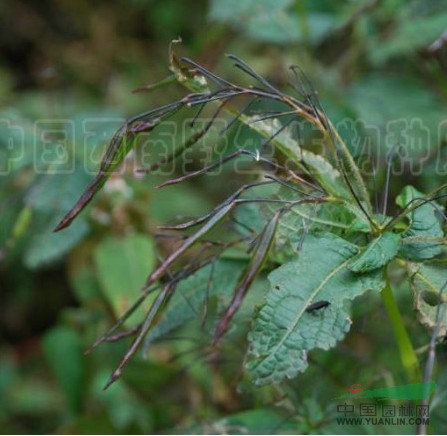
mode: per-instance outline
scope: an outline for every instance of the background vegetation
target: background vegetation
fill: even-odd
[[[346,393],[351,385],[359,383],[364,389],[408,383],[379,295],[363,295],[353,309],[353,329],[335,350],[311,353],[309,369],[294,380],[274,387],[256,388],[241,376],[247,321],[243,319],[222,360],[214,361],[206,351],[210,338],[192,324],[180,329],[172,340],[152,346],[149,360],[137,355],[119,382],[104,393],[102,386],[126,349],[126,343],[107,344],[86,358],[82,352],[134,299],[152,266],[157,262],[156,244],[163,249],[166,242],[152,237],[158,224],[202,214],[240,185],[229,168],[219,175],[202,178],[161,191],[152,188],[165,178],[160,175],[136,176],[130,160],[68,231],[55,235],[51,231],[87,185],[112,134],[124,118],[179,98],[184,92],[180,86],[136,94],[130,91],[168,76],[168,44],[180,35],[184,43],[178,50],[227,78],[239,75],[222,55],[236,52],[276,85],[286,85],[289,64],[299,64],[312,80],[333,123],[349,118],[363,120],[368,126],[340,131],[351,149],[368,137],[384,161],[386,153],[398,141],[408,145],[409,160],[425,163],[422,174],[408,173],[391,178],[390,199],[409,183],[426,193],[446,180],[440,170],[446,156],[445,129],[447,90],[447,50],[440,39],[447,24],[447,2],[438,0],[328,1],[261,0],[127,1],[89,2],[4,0],[0,6],[0,345],[0,427],[4,433],[46,433],[263,432],[319,433],[414,432],[414,428],[343,428],[334,424],[336,396]],[[412,340],[424,360],[429,333],[415,321],[410,290],[400,288],[396,277],[396,295]],[[432,409],[433,432],[446,433],[447,423],[442,414],[445,357],[439,352],[438,395]],[[247,129],[230,139],[253,145],[258,139]],[[197,169],[207,142],[191,158],[188,169]],[[368,125],[376,127],[382,134],[374,139]],[[152,140],[157,144],[168,132],[160,131]],[[263,292],[255,287],[253,301]],[[70,157],[60,154],[60,144]]]

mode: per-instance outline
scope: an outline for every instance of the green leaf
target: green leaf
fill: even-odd
[[[275,10],[282,10],[291,6],[294,0],[247,0],[243,1],[237,0],[212,0],[211,2],[209,15],[211,19],[223,22],[229,22],[249,17],[253,12],[258,13],[262,11],[271,12]]]
[[[289,127],[284,128],[281,122],[275,118],[264,120],[262,116],[254,116],[250,117],[243,115],[238,118],[242,122],[249,125],[253,129],[265,138],[272,138],[270,142],[282,152],[286,156],[294,162],[301,160],[301,149],[297,141],[293,138]]]
[[[352,133],[360,135],[356,141],[364,147],[363,153],[377,154],[383,158],[390,150],[390,144],[404,144],[405,155],[402,157],[411,165],[415,173],[425,168],[428,155],[434,151],[434,145],[439,143],[439,128],[445,116],[445,110],[437,95],[429,90],[424,83],[409,76],[376,74],[366,76],[352,84],[346,95],[347,102],[356,110],[358,119],[367,121],[363,129],[354,128]]]
[[[83,171],[81,160],[74,161],[75,171],[71,174],[48,174],[38,179],[26,197],[26,203],[33,211],[32,221],[29,227],[32,232],[25,254],[24,260],[27,267],[33,269],[39,268],[61,260],[71,250],[88,234],[90,227],[86,220],[82,218],[63,234],[55,234],[53,230],[61,215],[72,203],[90,176]]]
[[[103,298],[99,288],[99,285],[96,279],[95,273],[93,268],[86,265],[83,265],[70,272],[70,282],[72,290],[76,297],[84,306],[93,305],[95,300],[102,301]]]
[[[116,317],[125,312],[139,296],[147,274],[153,269],[155,265],[154,244],[151,238],[145,235],[134,233],[130,233],[123,238],[115,237],[109,237],[103,240],[96,248],[94,254],[94,259],[101,288],[104,294],[114,310]]]
[[[307,10],[304,24],[296,12],[291,8],[294,4],[293,0],[212,0],[209,15],[212,20],[225,23],[243,32],[248,36],[257,40],[272,43],[283,44],[301,40],[305,38],[315,43],[321,40],[337,23],[334,16],[329,13]]]
[[[128,432],[132,429],[138,428],[141,433],[150,434],[154,432],[153,424],[154,413],[150,405],[140,399],[134,390],[130,389],[126,383],[116,383],[105,392],[103,388],[104,379],[109,375],[106,369],[105,369],[96,373],[92,381],[92,387],[94,404],[99,405],[107,410],[109,416],[116,429],[119,429],[118,433],[124,433]]]
[[[217,433],[232,434],[237,430],[237,434],[264,434],[293,433],[295,429],[296,424],[286,419],[286,417],[271,409],[256,409],[254,410],[249,410],[225,417],[212,424],[213,428],[213,432]]]
[[[203,311],[203,307],[208,293],[209,298],[215,297],[222,303],[227,302],[231,296],[236,286],[240,274],[245,266],[245,262],[222,260],[218,260],[214,265],[210,264],[201,269],[183,281],[180,282],[175,291],[158,324],[151,329],[148,334],[145,341],[145,348],[146,352],[152,342],[160,337],[165,335],[174,329],[181,326],[190,320],[197,317],[202,319]]]
[[[305,166],[310,169],[312,174],[328,193],[332,194],[335,198],[341,199],[343,203],[343,207],[356,217],[360,221],[364,223],[363,225],[370,228],[370,224],[366,218],[364,213],[352,199],[352,195],[348,191],[346,187],[347,186],[340,173],[328,160],[321,156],[305,150],[303,150],[302,155],[303,162],[307,165]]]
[[[437,323],[438,309],[440,314],[445,314],[440,324],[439,337],[444,337],[447,333],[447,294],[445,288],[441,297],[440,291],[445,284],[447,279],[447,261],[432,261],[422,264],[407,263],[406,267],[410,277],[410,281],[414,296],[415,306],[420,322],[433,331]],[[438,305],[442,301],[441,307]]]
[[[43,342],[43,347],[45,355],[61,387],[67,398],[70,408],[74,413],[80,410],[83,393],[84,365],[84,358],[78,335],[70,328],[60,326],[53,329],[45,335]]]
[[[403,8],[406,13],[401,14],[396,23],[390,27],[385,38],[381,35],[375,38],[370,38],[370,49],[369,53],[371,60],[375,63],[381,64],[394,57],[399,57],[408,56],[420,49],[424,49],[436,40],[443,34],[447,20],[447,14],[445,10],[446,2],[439,1],[440,8],[431,15],[425,16],[419,12],[415,14],[410,8]],[[412,2],[416,4],[421,2]],[[440,5],[444,2],[444,6]]]
[[[315,154],[304,149],[302,153],[303,160],[311,171],[313,175],[323,187],[326,191],[337,197],[351,198],[349,194],[346,190],[345,185],[342,179],[340,172],[333,167],[331,163],[326,160],[323,156]]]
[[[252,235],[253,232],[260,233],[265,226],[266,222],[266,218],[262,214],[260,205],[255,203],[248,203],[239,205],[234,214],[236,219],[235,227],[238,232],[239,233],[244,236]]]
[[[234,27],[239,28],[252,37],[259,40],[277,43],[293,41],[299,39],[300,33],[297,25],[298,19],[288,11],[289,7],[293,4],[293,0],[248,0],[244,1],[234,0],[212,0],[211,2],[209,15],[212,20],[228,24]]]
[[[30,243],[25,254],[24,261],[26,266],[31,269],[35,269],[46,266],[58,261],[62,260],[63,256],[78,244],[87,234],[90,228],[85,220],[80,219],[62,234],[52,232],[55,221],[51,221],[51,225],[47,225],[39,234],[32,236]]]
[[[349,329],[351,322],[343,308],[343,300],[350,300],[370,289],[379,291],[384,287],[383,272],[378,270],[360,275],[353,274],[347,267],[351,258],[359,252],[356,246],[332,234],[327,234],[320,237],[308,236],[302,250],[298,258],[283,265],[270,274],[271,289],[267,296],[266,302],[257,315],[249,339],[250,344],[247,369],[257,385],[279,382],[285,378],[292,378],[307,367],[307,353],[314,348],[328,349],[334,346],[337,340],[341,340]],[[328,301],[330,306],[311,312],[306,311],[309,305],[319,301]]]
[[[25,206],[20,212],[17,217],[16,221],[12,230],[12,238],[16,239],[22,236],[26,231],[30,223],[32,216],[32,211],[31,207],[27,206]]]
[[[353,257],[347,266],[352,272],[361,273],[367,272],[386,266],[396,255],[400,249],[401,236],[398,234],[390,232],[385,232],[373,240],[357,255]]]
[[[409,227],[402,235],[402,247],[399,252],[401,256],[407,259],[419,261],[430,259],[438,255],[442,252],[442,243],[428,240],[431,238],[443,238],[444,236],[440,221],[435,214],[436,210],[441,210],[442,207],[433,202],[428,202],[418,207],[412,211],[406,216],[410,223]],[[411,207],[418,203],[414,200],[419,198],[423,199],[424,195],[411,186],[406,186],[401,193],[396,199],[396,204],[403,208],[408,205]],[[410,242],[415,239],[417,242]]]
[[[296,256],[296,249],[305,237],[307,233],[326,232],[336,233],[337,231],[344,232],[349,229],[353,219],[352,213],[345,208],[343,204],[332,202],[318,204],[304,203],[297,205],[292,208],[283,216],[279,222],[276,234],[276,247],[278,252],[287,258]],[[277,197],[282,200],[296,200],[300,198],[300,194],[285,187],[280,187],[276,194]],[[266,217],[271,216],[275,210],[274,206],[268,204],[262,206],[261,210]],[[296,188],[300,188],[298,184]]]

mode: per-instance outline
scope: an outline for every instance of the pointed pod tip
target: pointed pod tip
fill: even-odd
[[[121,370],[117,369],[112,374],[103,388],[104,391],[108,389],[113,383],[117,381],[121,374]]]
[[[67,220],[61,220],[58,225],[54,228],[53,232],[56,233],[65,228],[71,223],[66,221]]]
[[[107,382],[103,388],[103,391],[105,391],[117,380],[113,377],[111,377]]]

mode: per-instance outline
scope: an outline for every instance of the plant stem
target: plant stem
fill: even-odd
[[[404,368],[410,381],[413,383],[417,383],[421,382],[421,376],[419,364],[416,354],[409,337],[391,287],[388,275],[386,275],[386,285],[381,294],[382,295],[382,299],[391,322],[397,342],[401,360]]]

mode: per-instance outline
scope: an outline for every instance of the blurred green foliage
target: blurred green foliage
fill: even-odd
[[[152,188],[164,178],[156,174],[138,178],[129,160],[67,232],[52,234],[52,229],[89,183],[113,132],[125,117],[180,97],[182,89],[169,87],[152,93],[131,94],[131,90],[168,76],[168,42],[181,35],[183,53],[230,78],[239,73],[220,60],[227,51],[239,54],[271,81],[282,86],[286,84],[289,64],[298,64],[309,74],[333,122],[359,118],[366,124],[340,130],[354,154],[358,143],[370,138],[373,150],[383,156],[399,140],[415,146],[407,151],[416,164],[423,158],[427,168],[420,175],[406,174],[392,180],[391,195],[410,182],[424,193],[444,181],[446,148],[447,48],[432,46],[447,29],[447,2],[443,0],[304,1],[294,0],[109,1],[89,2],[5,0],[0,6],[0,405],[1,433],[240,433],[414,433],[414,428],[380,427],[368,428],[335,426],[336,404],[332,399],[358,382],[365,388],[406,383],[380,300],[374,294],[363,296],[353,311],[354,328],[338,349],[312,354],[310,369],[292,382],[258,390],[240,376],[248,319],[240,318],[241,329],[232,333],[225,360],[212,359],[207,347],[211,338],[201,326],[200,301],[183,311],[187,319],[197,310],[196,322],[181,328],[169,343],[151,344],[149,361],[138,355],[119,382],[103,393],[102,386],[126,349],[126,343],[107,344],[88,357],[81,354],[133,300],[157,258],[153,236],[157,224],[204,213],[238,185],[229,168],[220,175],[159,191]],[[414,343],[421,347],[422,359],[429,335],[413,318],[408,289],[398,289],[397,295]],[[445,433],[447,426],[443,415],[445,376],[440,376],[432,410],[432,433]],[[230,139],[254,145],[258,137],[244,128]],[[428,134],[428,141],[416,142],[421,132],[410,123],[416,118]],[[191,155],[190,169],[196,168],[199,152]],[[221,304],[211,294],[209,311]],[[61,122],[71,134],[60,138]],[[389,132],[389,120],[402,122]],[[370,125],[387,134],[376,137]],[[154,136],[154,143],[163,140],[163,131]],[[161,251],[169,248],[168,242],[160,240]],[[252,225],[258,217],[243,216]],[[259,298],[255,288],[251,305]],[[109,119],[106,124],[91,120]]]

